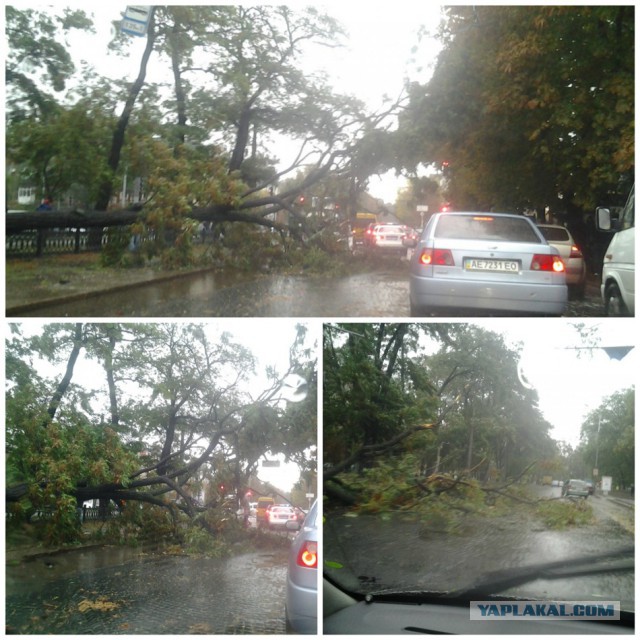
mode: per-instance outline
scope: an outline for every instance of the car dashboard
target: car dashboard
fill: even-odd
[[[403,603],[376,601],[368,602],[364,599],[357,599],[344,592],[325,578],[323,582],[323,634],[339,634],[350,635],[459,634],[470,635],[482,634],[591,635],[634,634],[634,615],[622,612],[620,621],[599,622],[584,620],[563,620],[550,618],[470,620],[469,603]]]

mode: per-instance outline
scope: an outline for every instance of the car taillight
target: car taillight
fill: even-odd
[[[419,257],[419,262],[424,265],[445,266],[454,266],[454,260],[451,251],[447,249],[430,249],[424,248]]]
[[[579,258],[583,257],[581,250],[575,245],[574,244],[571,248],[570,256],[568,257],[573,258]]]
[[[552,271],[558,273],[565,272],[565,266],[560,256],[544,254],[535,254],[532,259],[530,270],[541,271]]]
[[[308,568],[317,568],[317,542],[305,541],[298,553],[297,558],[297,565]]]

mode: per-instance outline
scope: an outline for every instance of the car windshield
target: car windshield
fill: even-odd
[[[561,227],[544,227],[540,226],[539,229],[547,241],[552,242],[566,242],[570,240],[569,234],[567,230]]]
[[[634,610],[634,494],[633,425],[635,349],[617,363],[598,347],[610,344],[634,344],[633,328],[624,331],[594,322],[571,323],[550,333],[544,320],[528,319],[517,323],[496,319],[463,323],[327,323],[324,328],[324,576],[355,597],[413,597],[496,596],[526,600],[618,600],[623,610]],[[594,494],[580,478],[594,478]],[[629,455],[624,454],[620,442],[629,442]]]
[[[435,237],[441,239],[488,240],[511,242],[542,243],[531,223],[525,217],[507,217],[493,216],[489,214],[466,214],[464,215],[444,215],[439,218],[434,233]]]

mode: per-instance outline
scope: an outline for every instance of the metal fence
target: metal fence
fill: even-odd
[[[118,247],[127,247],[131,252],[137,249],[142,245],[156,240],[157,236],[153,231],[142,234],[132,234],[127,226],[114,226],[102,229],[72,228],[30,229],[6,235],[5,240],[6,257],[24,258],[31,257],[41,257],[45,255],[60,255],[64,254],[100,251],[109,245],[114,244]],[[202,225],[202,229],[193,238],[194,242],[214,242],[217,236]],[[167,231],[164,235],[164,242],[169,245],[175,243],[176,233]]]
[[[121,515],[121,510],[117,508],[112,507],[106,510],[99,507],[87,507],[85,506],[77,510],[78,514],[82,521],[94,521],[110,519]],[[55,514],[55,509],[38,509],[29,513],[26,516],[28,522],[34,523],[52,519]],[[24,520],[25,516],[18,516],[16,513],[6,512],[6,522],[14,522],[21,518]]]
[[[79,228],[57,228],[53,229],[43,229],[27,230],[6,236],[5,241],[6,257],[40,257],[46,254],[60,254],[77,253],[100,250],[107,245],[114,242],[120,245],[124,243],[133,245],[135,239],[127,228],[111,228],[102,230]]]

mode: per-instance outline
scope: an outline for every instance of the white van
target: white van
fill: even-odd
[[[635,241],[634,218],[634,188],[632,188],[627,201],[619,218],[614,221],[608,208],[600,207],[596,209],[596,223],[599,230],[615,232],[605,253],[603,264],[601,290],[606,316],[635,316]]]

